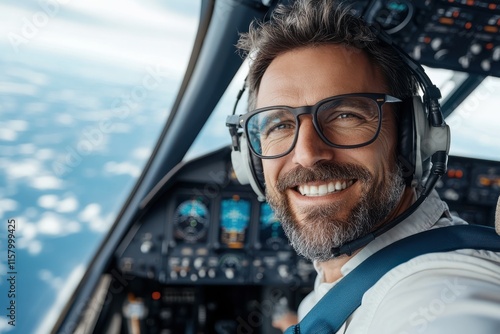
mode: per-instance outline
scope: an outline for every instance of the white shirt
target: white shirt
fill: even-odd
[[[488,251],[464,249],[450,252],[421,255],[392,269],[364,294],[361,305],[351,316],[337,333],[354,334],[372,333],[377,334],[450,333],[457,334],[461,333],[500,334],[500,254]],[[342,276],[346,275],[371,255],[382,248],[398,240],[425,230],[451,225],[467,224],[458,217],[443,217],[443,213],[449,209],[434,190],[423,203],[410,217],[373,241],[347,262],[341,269]],[[309,311],[338,281],[331,283],[324,283],[322,269],[315,263],[318,274],[313,291],[304,299],[298,309],[299,320],[303,318]],[[335,305],[331,305],[334,313]]]

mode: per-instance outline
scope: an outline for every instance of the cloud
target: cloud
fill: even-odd
[[[0,317],[0,333],[5,333],[15,329],[15,327],[11,325],[8,324],[8,321],[10,321],[10,319],[4,316],[2,317]]]
[[[137,166],[129,162],[122,162],[120,163],[112,161],[111,162],[107,162],[104,167],[104,171],[111,174],[118,175],[127,175],[127,174],[133,177],[138,177],[141,173],[141,169]]]
[[[16,245],[19,249],[25,249],[32,255],[36,255],[40,253],[42,249],[42,244],[40,240],[34,239],[38,236],[39,232],[36,224],[29,222],[29,218],[25,216],[16,217],[16,221],[19,227],[19,232]]]
[[[86,206],[80,213],[78,217],[80,220],[89,224],[89,228],[93,231],[102,233],[108,230],[113,218],[111,214],[105,217],[101,216],[101,208],[100,204],[96,203],[91,203]]]
[[[3,95],[20,95],[33,96],[37,96],[38,92],[38,87],[32,84],[23,84],[11,82],[0,82],[0,94]]]
[[[32,179],[30,183],[33,188],[41,190],[56,189],[62,189],[63,187],[63,182],[62,180],[51,175],[46,175],[44,176],[37,176],[33,178]]]
[[[0,198],[0,218],[3,217],[5,212],[12,211],[16,210],[18,207],[18,202],[15,201],[11,199],[5,198]]]
[[[149,158],[152,152],[152,149],[149,147],[139,147],[135,149],[134,149],[132,153],[132,157],[138,160],[143,161]]]
[[[58,196],[51,194],[46,194],[39,197],[37,202],[39,206],[45,209],[49,209],[61,213],[68,213],[73,212],[78,209],[79,204],[78,200],[75,196],[71,195],[67,195],[65,198],[60,200]]]
[[[63,216],[53,212],[44,212],[39,220],[36,225],[39,234],[42,234],[54,236],[63,236],[79,232],[81,230],[81,226],[78,222],[69,220]]]

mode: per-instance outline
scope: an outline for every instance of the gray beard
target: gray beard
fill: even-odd
[[[372,183],[373,177],[364,167],[353,164],[341,164],[329,162],[318,164],[311,168],[297,167],[279,178],[276,187],[276,196],[266,191],[267,200],[275,212],[276,218],[280,221],[291,244],[298,254],[312,260],[323,262],[333,258],[332,249],[337,248],[352,240],[368,234],[375,226],[383,221],[395,208],[404,190],[404,181],[401,168],[397,166],[391,176],[387,178],[386,184],[377,185]],[[333,179],[355,179],[361,183],[363,191],[361,197],[346,219],[337,219],[339,208],[339,203],[332,203],[326,206],[316,206],[295,212],[308,218],[299,223],[285,194],[285,190],[300,184],[316,181],[327,181]]]

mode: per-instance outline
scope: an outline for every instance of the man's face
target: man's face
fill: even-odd
[[[387,104],[383,106],[382,127],[376,142],[363,147],[354,149],[340,149],[331,147],[322,141],[315,129],[310,115],[301,116],[297,143],[292,152],[282,158],[262,160],[266,184],[267,199],[275,211],[296,251],[310,259],[325,261],[331,258],[330,250],[367,233],[376,225],[380,224],[395,207],[399,200],[404,186],[399,170],[396,166],[396,128],[394,116]],[[389,93],[382,75],[362,51],[337,45],[324,45],[293,50],[278,56],[270,65],[263,76],[257,97],[257,108],[279,105],[285,105],[293,107],[312,105],[325,98],[348,93]]]

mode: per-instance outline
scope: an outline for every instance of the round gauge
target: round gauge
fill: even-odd
[[[176,208],[174,216],[174,232],[176,239],[190,242],[194,242],[204,240],[207,233],[209,221],[209,211],[205,203],[198,199],[190,199],[182,202]]]
[[[414,8],[411,2],[406,0],[388,0],[383,2],[382,6],[375,14],[374,21],[379,23],[381,26],[387,33],[392,34],[397,32],[404,28],[408,24],[411,19],[413,15]]]

